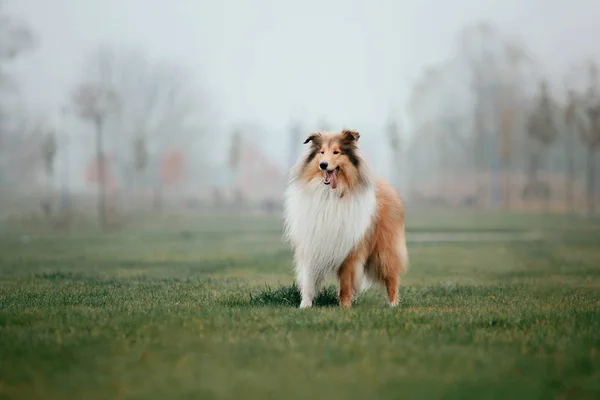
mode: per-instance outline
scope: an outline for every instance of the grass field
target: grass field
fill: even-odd
[[[280,220],[275,217],[221,217],[175,218],[129,223],[122,231],[105,234],[87,230],[67,234],[0,224],[0,398],[20,399],[223,398],[249,399],[494,398],[600,398],[600,221],[552,216],[432,213],[408,216],[408,235],[411,267],[401,286],[399,308],[387,308],[383,289],[370,289],[350,311],[337,308],[335,287],[329,285],[319,297],[320,308],[298,310],[299,298],[292,286],[291,253],[281,241]]]

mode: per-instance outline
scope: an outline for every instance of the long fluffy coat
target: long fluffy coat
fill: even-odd
[[[379,282],[387,288],[389,303],[394,306],[398,303],[397,292],[401,273],[406,271],[408,264],[408,256],[405,239],[403,203],[395,191],[383,180],[375,180],[359,154],[357,143],[359,135],[356,131],[345,130],[340,132],[311,134],[304,143],[312,142],[307,152],[292,169],[288,186],[285,193],[285,235],[293,247],[297,282],[300,288],[302,298],[301,307],[310,307],[324,278],[331,273],[336,273],[340,283],[340,304],[348,308],[358,292],[370,286],[371,282]]]

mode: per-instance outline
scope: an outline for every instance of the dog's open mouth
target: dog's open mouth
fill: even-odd
[[[337,175],[339,171],[339,167],[338,167],[331,171],[324,171],[324,184],[329,185],[334,189],[337,187]]]

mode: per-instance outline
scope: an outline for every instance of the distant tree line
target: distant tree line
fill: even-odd
[[[595,157],[600,145],[600,99],[598,93],[598,74],[594,61],[588,61],[587,80],[582,88],[550,82],[542,75],[540,66],[522,43],[507,38],[491,25],[480,23],[465,28],[457,35],[454,56],[437,65],[426,68],[414,84],[410,98],[409,110],[412,133],[410,142],[400,157],[410,159],[411,178],[420,182],[437,181],[441,193],[448,193],[453,188],[444,188],[444,182],[453,177],[474,180],[475,188],[470,195],[473,205],[499,205],[508,210],[515,198],[520,197],[523,201],[538,200],[550,204],[553,188],[539,173],[541,169],[564,174],[564,208],[571,213],[574,209],[573,182],[584,173],[587,211],[594,214],[597,198]],[[513,178],[517,172],[527,177],[526,181],[515,194]],[[587,160],[585,171],[580,171],[578,160]],[[490,199],[484,204],[483,198]]]

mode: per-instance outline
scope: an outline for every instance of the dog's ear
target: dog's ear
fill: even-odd
[[[306,144],[312,141],[313,143],[317,144],[321,142],[322,137],[321,133],[317,132],[313,132],[315,133],[312,133],[308,136],[307,137],[303,143],[304,144]]]
[[[350,143],[357,142],[360,137],[360,135],[358,131],[349,129],[344,129],[342,132],[342,137],[344,141]]]

